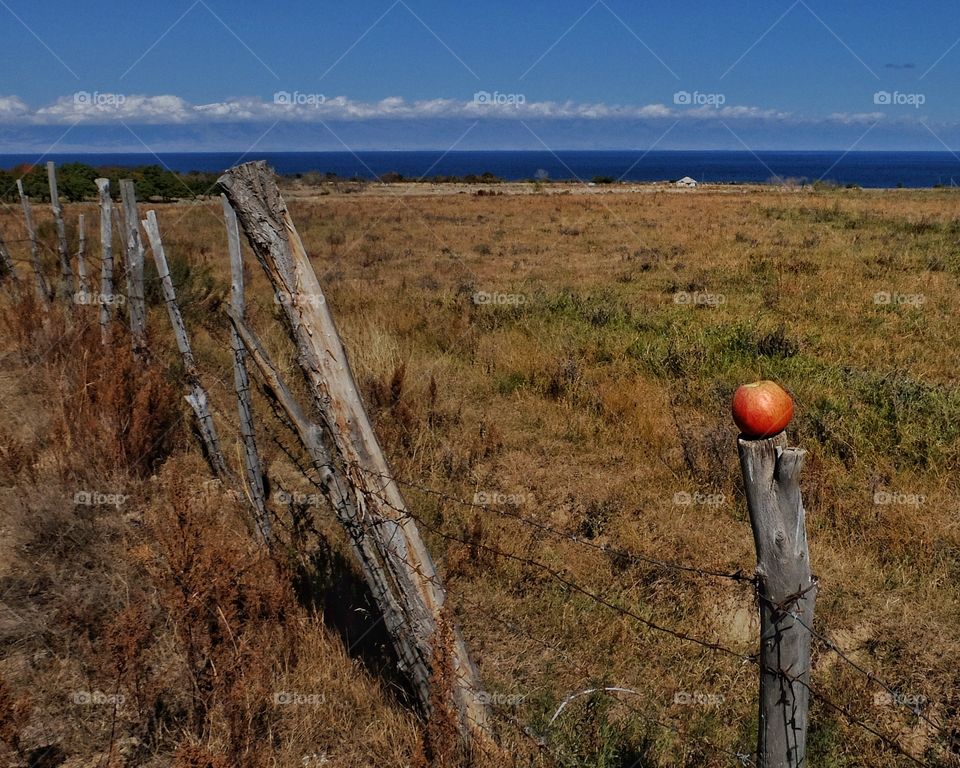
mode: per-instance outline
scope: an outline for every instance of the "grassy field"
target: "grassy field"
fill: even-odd
[[[818,629],[944,728],[938,732],[816,641],[812,684],[823,695],[927,765],[960,765],[960,389],[960,198],[953,191],[600,188],[518,185],[435,187],[390,185],[291,195],[290,209],[323,285],[384,447],[434,553],[517,766],[729,766],[755,745],[757,668],[649,628],[497,550],[545,564],[615,606],[748,655],[756,651],[758,627],[751,587],[601,552],[605,545],[709,570],[751,573],[755,561],[728,403],[736,386],[753,378],[774,378],[793,394],[798,408],[788,437],[810,453],[802,480],[814,570],[819,578]],[[6,614],[0,618],[0,731],[13,751],[59,743],[72,766],[93,765],[105,753],[118,765],[261,765],[400,766],[444,763],[436,738],[402,704],[376,632],[369,634],[337,533],[282,447],[294,445],[261,397],[262,443],[289,554],[281,563],[254,553],[240,502],[210,485],[179,394],[177,355],[155,279],[148,282],[150,337],[157,363],[147,372],[130,363],[122,346],[101,362],[93,314],[82,314],[68,330],[57,312],[44,323],[38,306],[3,298],[0,453],[4,540],[0,553]],[[219,200],[156,207],[162,233],[227,453],[239,468],[228,332],[222,312],[229,272]],[[827,768],[914,765],[836,709],[813,703],[809,765]],[[265,279],[250,259],[249,317],[293,381],[296,361]],[[27,258],[18,210],[4,209],[0,229],[16,259]],[[73,495],[84,488],[127,495],[121,509],[73,506]],[[126,692],[122,708],[77,704],[75,691]],[[600,685],[628,688],[633,694],[579,697],[549,723],[566,695]],[[53,223],[38,209],[46,266],[55,274]],[[273,705],[277,690],[313,695],[309,705]],[[96,222],[96,206],[76,203],[66,213]],[[553,536],[517,516],[579,538]],[[304,504],[277,503],[278,488]],[[545,747],[517,731],[527,725]]]

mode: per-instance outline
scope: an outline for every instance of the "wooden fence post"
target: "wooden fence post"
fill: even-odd
[[[201,383],[184,322],[176,300],[175,291],[169,271],[155,213],[153,210],[147,212],[147,219],[142,222],[149,239],[170,318],[184,365],[186,380],[191,393],[185,397],[197,416],[200,431],[206,450],[208,460],[214,473],[221,479],[230,479],[230,474],[221,450],[214,422],[208,406],[207,394]]]
[[[231,327],[231,342],[234,355],[234,377],[241,436],[244,447],[246,473],[251,503],[254,508],[256,525],[263,541],[269,546],[271,535],[271,527],[266,504],[263,472],[256,443],[245,348],[236,328]],[[224,194],[222,200],[231,264],[231,308],[234,314],[242,320],[245,312],[244,279],[240,238],[237,217]]]
[[[51,207],[55,222],[57,233],[58,252],[62,275],[62,292],[65,299],[68,303],[68,311],[72,310],[75,290],[73,273],[70,262],[65,223],[59,197],[55,165],[54,161],[48,161],[46,165],[47,170]]]
[[[127,300],[132,343],[134,356],[139,360],[147,360],[148,354],[144,289],[144,249],[139,228],[139,216],[134,182],[128,179],[120,180],[121,199],[124,211],[124,222],[126,230],[126,262]]]
[[[785,432],[765,439],[738,438],[738,446],[748,508],[757,554],[758,591],[760,602],[760,700],[757,768],[797,768],[806,765],[806,733],[808,720],[811,632],[817,588],[811,571],[799,477],[806,453],[801,449],[788,447]]]
[[[31,260],[37,284],[37,288],[43,304],[47,305],[51,299],[51,295],[43,274],[39,251],[39,243],[33,221],[31,206],[23,187],[22,180],[18,179],[16,183],[24,214],[28,237],[30,242]]]
[[[347,540],[356,558],[369,589],[381,612],[385,625],[393,640],[401,668],[409,672],[422,663],[411,627],[404,623],[404,616],[392,592],[376,547],[369,536],[365,535],[364,525],[349,491],[349,485],[339,473],[322,439],[323,431],[305,412],[292,394],[258,338],[232,310],[227,311],[235,330],[255,364],[265,384],[264,392],[280,407],[310,458],[318,479],[317,484],[328,498],[339,521],[347,532]]]
[[[101,278],[99,302],[99,320],[101,332],[101,344],[106,347],[111,341],[111,331],[110,327],[111,317],[110,304],[106,302],[113,299],[113,255],[112,244],[113,228],[112,219],[113,207],[110,192],[110,181],[105,178],[98,178],[95,182],[98,187],[100,218],[101,252]]]
[[[425,711],[431,712],[430,671],[435,654],[449,653],[453,674],[451,701],[445,703],[458,713],[462,737],[479,745],[490,744],[489,715],[480,687],[478,674],[460,633],[454,629],[449,649],[434,648],[435,631],[444,624],[445,594],[432,559],[393,477],[363,404],[344,349],[318,280],[269,167],[263,162],[243,164],[228,171],[219,180],[239,218],[253,250],[264,269],[283,308],[299,353],[298,361],[310,389],[340,471],[361,517],[370,522],[362,533],[372,541],[394,588],[403,624],[410,629],[418,662],[406,671]]]
[[[80,213],[78,223],[78,236],[77,269],[79,284],[79,290],[83,295],[88,295],[90,287],[86,259],[85,215]]]

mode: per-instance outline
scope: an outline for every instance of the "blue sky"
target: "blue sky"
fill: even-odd
[[[615,0],[456,3],[433,0],[355,0],[349,4],[284,0],[270,4],[248,0],[169,0],[163,3],[137,3],[0,0],[0,40],[5,58],[0,74],[0,151],[79,150],[159,151],[453,148],[506,148],[931,149],[960,148],[960,4],[944,2],[827,2],[823,0],[664,3]]]

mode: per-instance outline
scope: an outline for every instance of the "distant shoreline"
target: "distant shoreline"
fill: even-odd
[[[418,151],[207,153],[52,153],[48,155],[0,154],[0,168],[54,160],[59,166],[77,162],[96,167],[130,168],[156,165],[179,174],[218,174],[237,163],[255,159],[265,159],[281,176],[298,178],[324,176],[372,181],[380,179],[466,182],[537,180],[541,182],[649,183],[675,180],[688,176],[705,184],[778,184],[782,180],[793,186],[823,182],[840,186],[852,185],[867,188],[924,188],[960,186],[960,155],[951,152],[905,151],[861,152],[791,150],[787,151],[668,150],[640,151],[498,151]]]

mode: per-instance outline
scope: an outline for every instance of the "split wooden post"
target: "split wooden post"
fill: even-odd
[[[263,470],[256,443],[245,348],[236,328],[231,327],[231,342],[234,355],[234,377],[241,436],[244,446],[245,464],[249,497],[254,510],[256,526],[264,543],[269,546],[271,538],[271,526],[266,504]],[[231,266],[231,310],[241,321],[245,312],[244,280],[240,236],[236,215],[226,197],[222,195],[222,200]]]
[[[372,542],[393,587],[403,626],[408,627],[417,662],[405,670],[426,713],[432,709],[430,674],[435,651],[438,659],[447,653],[453,670],[452,699],[444,704],[457,711],[463,739],[482,745],[490,743],[489,716],[475,667],[459,631],[452,630],[450,648],[434,648],[435,633],[448,619],[445,610],[446,595],[431,557],[389,467],[362,402],[345,351],[315,273],[269,167],[262,161],[231,168],[219,181],[238,216],[254,252],[271,282],[297,347],[299,364],[312,394],[336,463],[362,520],[369,521],[361,533]],[[394,636],[399,651],[403,641]]]
[[[39,251],[39,243],[33,221],[32,211],[29,199],[24,190],[22,180],[18,179],[16,183],[24,215],[31,251],[31,262],[34,272],[37,285],[37,289],[43,304],[47,305],[51,299],[51,295],[43,274]]]
[[[100,217],[101,253],[101,280],[99,302],[99,320],[101,332],[101,344],[106,347],[111,341],[111,305],[113,298],[113,251],[112,246],[113,226],[112,222],[113,206],[110,191],[110,181],[105,178],[98,178],[95,182],[98,189]]]
[[[404,616],[393,594],[376,548],[370,537],[366,536],[363,523],[349,490],[349,485],[339,472],[322,440],[323,430],[307,414],[294,397],[257,336],[245,324],[242,318],[231,310],[227,312],[235,330],[255,364],[264,383],[264,394],[272,399],[284,413],[290,425],[310,457],[312,466],[318,477],[317,485],[328,499],[339,521],[347,533],[347,540],[356,558],[371,594],[381,611],[386,629],[393,639],[401,667],[406,670],[414,669],[420,662],[412,628],[404,623]]]
[[[125,250],[126,262],[127,301],[132,344],[134,356],[139,360],[147,360],[148,354],[144,289],[144,249],[139,227],[139,218],[134,181],[128,179],[120,180],[121,199],[124,211],[124,221],[126,232]]]
[[[155,213],[153,210],[147,212],[147,219],[141,222],[147,233],[158,272],[168,312],[183,362],[187,384],[191,392],[185,397],[197,416],[200,432],[211,468],[218,477],[225,480],[231,477],[223,456],[215,426],[208,404],[207,394],[201,382],[187,334],[186,328],[176,298],[175,291],[169,271]]]
[[[760,602],[760,693],[757,768],[796,768],[806,765],[806,736],[808,720],[811,636],[817,587],[811,571],[799,477],[804,463],[805,450],[788,446],[785,432],[764,440],[739,438],[738,445],[747,503],[757,554],[758,591]]]
[[[57,233],[57,244],[62,276],[62,293],[71,308],[74,297],[75,289],[73,272],[71,267],[63,211],[59,199],[55,163],[49,160],[46,165],[47,171],[51,208],[55,221]]]
[[[90,287],[86,258],[85,214],[79,214],[78,227],[78,236],[77,269],[79,285],[79,290],[84,296],[88,296]]]

